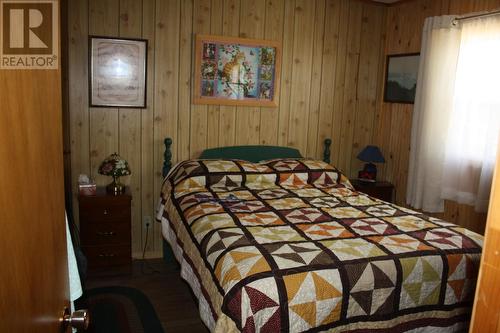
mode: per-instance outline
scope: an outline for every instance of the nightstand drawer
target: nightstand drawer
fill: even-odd
[[[131,261],[131,249],[129,245],[125,245],[121,246],[86,246],[82,247],[82,250],[88,259],[89,271],[95,268],[106,267],[112,267],[116,266],[129,265]]]
[[[118,221],[114,222],[88,223],[81,226],[81,243],[86,246],[91,245],[105,245],[128,244],[131,242],[131,237],[130,224],[123,221]]]
[[[392,188],[387,188],[389,187],[383,188],[375,188],[365,187],[359,190],[363,192],[368,195],[379,199],[384,201],[391,202],[392,200]]]
[[[103,200],[97,200],[93,201],[85,201],[80,203],[80,215],[82,219],[89,223],[99,223],[107,221],[119,221],[130,218],[130,205],[124,204],[120,202],[119,203],[107,202]]]
[[[352,179],[351,183],[357,191],[362,192],[368,195],[381,200],[388,202],[393,202],[393,197],[394,187],[391,183],[384,181],[379,181],[372,183],[368,182],[364,182],[356,179]]]

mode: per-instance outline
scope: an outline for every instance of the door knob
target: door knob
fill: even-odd
[[[63,331],[68,327],[72,327],[78,330],[85,330],[88,328],[90,321],[90,317],[87,309],[80,310],[76,310],[72,314],[68,308],[65,308],[64,313],[62,320]]]

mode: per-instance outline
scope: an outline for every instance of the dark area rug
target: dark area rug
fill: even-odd
[[[113,286],[90,289],[85,291],[83,296],[75,302],[76,309],[88,308],[91,318],[91,324],[86,332],[95,333],[164,333],[161,323],[149,299],[138,289],[125,287]]]

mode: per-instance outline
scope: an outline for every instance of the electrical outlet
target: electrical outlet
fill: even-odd
[[[144,224],[144,228],[148,228],[151,227],[151,223],[152,221],[151,216],[144,216],[143,220]]]

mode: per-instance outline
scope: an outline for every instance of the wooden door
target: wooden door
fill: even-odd
[[[477,333],[487,333],[500,332],[500,143],[499,145],[490,201],[485,236],[485,241],[478,280],[470,329],[470,332]]]
[[[59,319],[65,306],[69,306],[63,184],[63,164],[61,104],[61,74],[60,69],[21,70],[21,69],[9,70],[0,69],[0,312],[2,316],[0,323],[0,332],[39,332],[50,333],[61,332]]]

